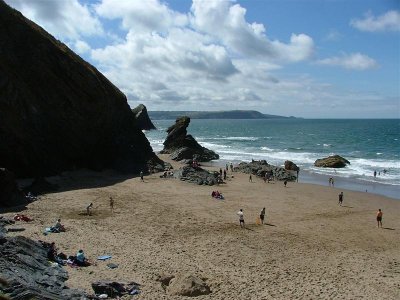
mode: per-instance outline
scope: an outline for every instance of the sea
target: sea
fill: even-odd
[[[300,166],[299,182],[327,185],[330,177],[334,178],[335,187],[345,189],[382,195],[400,200],[400,119],[305,119],[289,118],[287,119],[253,119],[249,120],[209,119],[192,119],[187,130],[201,145],[218,153],[221,159],[211,162],[216,166],[224,166],[228,163],[248,162],[252,160],[265,160],[270,164],[282,167],[287,159]],[[175,123],[175,120],[152,120],[157,129],[144,132],[156,153],[163,149],[163,143],[167,135],[166,129]],[[350,161],[350,165],[340,169],[320,168],[314,166],[314,160],[336,154],[340,155]]]

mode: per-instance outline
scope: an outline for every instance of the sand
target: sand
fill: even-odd
[[[123,176],[110,171],[100,173],[80,171],[66,173],[51,180],[61,186],[61,191],[45,195],[21,212],[34,218],[35,222],[17,224],[26,228],[25,232],[13,233],[56,243],[60,251],[70,255],[82,248],[88,258],[95,261],[99,255],[110,254],[113,259],[85,268],[66,268],[71,276],[67,283],[70,287],[83,289],[92,294],[91,282],[101,279],[111,279],[121,281],[135,281],[142,284],[142,293],[134,299],[184,299],[180,297],[168,295],[156,280],[160,274],[193,274],[205,279],[212,291],[210,295],[196,297],[199,299],[400,299],[400,201],[367,193],[344,191],[344,202],[342,207],[338,205],[339,189],[326,186],[289,182],[286,188],[279,182],[269,184],[253,175],[253,183],[249,183],[247,174],[228,172],[228,183],[218,186],[198,186],[171,178],[163,179],[157,174],[145,176],[145,183],[138,177]],[[68,230],[64,233],[43,235],[43,229],[53,224],[60,217]],[[266,207],[266,225],[256,225],[256,219],[262,207]],[[383,229],[378,229],[375,218],[378,207],[383,210]],[[240,228],[236,213],[242,207],[247,228]],[[225,200],[214,200],[210,195],[216,188],[224,194]],[[94,203],[93,216],[84,216],[85,208],[90,202]],[[109,195],[115,199],[114,212],[109,209]],[[111,262],[119,265],[118,269],[107,269],[106,264]],[[172,162],[176,169],[180,163]],[[12,216],[12,212],[4,214]]]

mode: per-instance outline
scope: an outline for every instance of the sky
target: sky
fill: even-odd
[[[98,69],[115,85],[124,92],[132,109],[141,103],[149,110],[255,110],[269,114],[310,118],[400,118],[400,0],[193,0],[4,0],[11,6],[42,27]]]

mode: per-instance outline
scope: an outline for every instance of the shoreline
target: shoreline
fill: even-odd
[[[352,191],[362,192],[372,194],[379,196],[384,196],[392,199],[398,201],[400,200],[400,186],[396,186],[377,182],[371,182],[363,181],[351,178],[338,176],[332,176],[321,174],[314,173],[309,171],[302,170],[299,174],[299,183],[306,183],[329,187],[328,182],[329,178],[333,177],[335,181],[335,188],[342,189]],[[225,164],[230,162],[223,160],[218,160],[204,163],[201,163],[205,166],[214,167],[218,168],[221,167],[225,167]],[[239,163],[238,161],[234,161],[234,165]]]

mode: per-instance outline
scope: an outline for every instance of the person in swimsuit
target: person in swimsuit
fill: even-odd
[[[381,229],[382,227],[382,219],[383,213],[381,209],[379,209],[377,213],[377,217],[378,229],[380,225]]]
[[[244,218],[244,214],[242,209],[241,208],[237,214],[239,215],[239,219],[240,225],[243,229],[245,225]]]
[[[339,195],[339,200],[338,204],[341,206],[342,206],[343,200],[343,193],[342,191]]]
[[[109,203],[111,211],[113,211],[114,203],[114,201],[112,197],[109,198]]]
[[[262,224],[264,224],[265,212],[265,207],[261,210],[260,215],[260,219]]]

